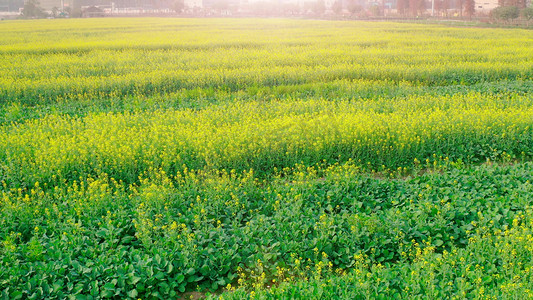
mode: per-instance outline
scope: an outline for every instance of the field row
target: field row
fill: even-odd
[[[533,45],[527,31],[506,31],[504,36],[500,30],[461,30],[460,37],[454,28],[432,28],[431,32],[418,25],[404,25],[402,30],[391,30],[392,24],[331,22],[327,23],[313,21],[301,22],[274,20],[258,25],[251,20],[241,20],[230,29],[223,25],[220,32],[208,31],[211,37],[205,37],[207,24],[190,25],[190,21],[173,21],[168,24],[162,23],[147,28],[145,24],[123,24],[124,27],[93,28],[91,32],[77,31],[44,23],[43,30],[17,34],[17,22],[9,23],[0,30],[6,39],[0,46],[0,74],[0,99],[5,103],[15,102],[30,106],[79,99],[91,100],[112,97],[143,96],[166,94],[186,89],[212,89],[234,91],[282,85],[294,85],[358,79],[389,81],[393,83],[408,82],[418,85],[469,85],[481,82],[504,80],[531,80],[533,76],[533,61],[529,52]],[[50,39],[51,33],[55,33],[59,44]],[[134,37],[129,36],[128,28],[137,28],[131,33]],[[195,25],[200,32],[190,31]],[[65,26],[70,26],[69,20],[64,20]]]
[[[529,80],[482,82],[470,85],[423,86],[407,81],[395,82],[388,80],[368,80],[364,79],[356,80],[341,79],[322,83],[282,84],[274,86],[249,86],[242,90],[235,91],[198,87],[191,89],[181,89],[174,92],[155,95],[118,95],[111,97],[96,98],[85,95],[76,99],[64,99],[55,101],[32,105],[25,104],[18,101],[6,102],[0,106],[0,124],[8,124],[14,122],[23,122],[29,119],[36,119],[51,115],[85,116],[92,113],[117,113],[165,110],[200,109],[213,105],[259,100],[264,101],[286,101],[312,99],[326,99],[330,101],[374,101],[377,106],[383,107],[397,101],[401,102],[414,97],[420,98],[429,96],[431,98],[444,95],[454,97],[471,97],[476,100],[482,95],[486,97],[496,97],[505,103],[515,98],[528,95],[533,88],[533,81]]]
[[[149,112],[113,114],[90,114],[85,117],[50,116],[0,128],[0,139],[4,141],[0,148],[2,175],[1,181],[11,187],[27,187],[39,182],[53,185],[81,177],[105,174],[128,183],[136,182],[140,174],[151,169],[161,169],[171,174],[187,169],[234,170],[240,172],[252,169],[260,176],[267,176],[277,169],[302,164],[309,166],[320,164],[329,165],[350,160],[369,170],[394,170],[416,166],[417,162],[438,159],[474,163],[497,159],[524,159],[533,156],[533,118],[532,99],[530,95],[517,95],[512,99],[473,93],[466,95],[428,97],[414,97],[392,101],[334,101],[318,100],[265,102],[255,101],[237,102],[207,107],[201,110],[164,110]]]

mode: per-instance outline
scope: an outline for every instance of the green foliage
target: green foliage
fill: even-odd
[[[46,16],[46,14],[43,9],[39,5],[41,4],[36,0],[28,0],[24,2],[24,6],[22,11],[22,15],[26,18],[41,18]]]
[[[521,16],[527,19],[533,19],[533,7],[529,7],[521,10]]]
[[[453,247],[448,251],[437,252],[435,247],[428,244],[414,244],[411,254],[415,257],[410,263],[386,265],[371,263],[361,258],[350,272],[342,271],[303,281],[299,280],[293,283],[283,283],[268,290],[258,289],[249,294],[243,288],[230,293],[222,294],[218,299],[241,299],[245,298],[258,299],[372,299],[455,298],[513,298],[528,299],[532,297],[533,280],[531,272],[533,248],[531,247],[533,226],[533,212],[530,206],[525,213],[517,215],[513,220],[513,227],[503,230],[495,230],[485,227],[476,229],[477,233],[472,236],[465,247]]]
[[[520,16],[525,19],[526,19],[527,24],[529,24],[529,21],[533,19],[533,7],[527,7],[529,8],[525,8],[520,11]]]
[[[514,6],[505,6],[501,7],[497,7],[491,11],[491,16],[496,19],[499,20],[507,21],[518,18],[519,14],[519,8]]]
[[[156,172],[142,180],[139,186],[126,187],[112,179],[91,179],[61,186],[47,193],[39,184],[26,192],[15,190],[3,192],[0,234],[3,238],[1,290],[8,295],[21,291],[24,297],[49,297],[81,293],[101,297],[127,297],[136,293],[141,297],[167,298],[196,288],[214,290],[228,285],[264,287],[269,281],[288,282],[300,278],[322,278],[336,269],[351,270],[364,260],[365,264],[404,264],[416,262],[418,245],[430,246],[435,253],[466,247],[481,234],[509,230],[518,230],[513,220],[523,220],[526,209],[532,202],[533,163],[511,166],[493,166],[462,169],[453,168],[441,174],[432,173],[406,180],[377,179],[361,173],[357,168],[349,165],[326,169],[289,169],[277,179],[266,185],[250,173],[246,175],[187,173],[171,177],[162,172]]]

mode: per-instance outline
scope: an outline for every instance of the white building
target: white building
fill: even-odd
[[[185,9],[195,9],[202,8],[203,6],[203,1],[201,0],[184,0],[184,3]]]
[[[498,0],[475,0],[475,10],[476,14],[486,14],[490,13],[490,11],[499,6],[498,4]]]
[[[67,0],[41,0],[39,1],[40,5],[39,6],[43,8],[43,9],[47,11],[51,11],[53,7],[59,8],[57,9],[62,10],[63,7],[68,6],[71,4],[71,1]]]

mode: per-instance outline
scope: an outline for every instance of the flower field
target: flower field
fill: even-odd
[[[397,23],[261,19],[123,19],[0,21],[0,296],[6,299],[159,299],[199,297],[230,299],[292,299],[533,298],[533,61],[533,32],[526,30],[463,28]]]

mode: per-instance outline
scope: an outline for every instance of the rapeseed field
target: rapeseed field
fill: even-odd
[[[0,30],[0,292],[3,299],[166,299],[198,297],[229,299],[363,299],[464,298],[520,299],[533,298],[533,183],[533,32],[520,29],[461,28],[403,23],[269,19],[104,18],[96,19],[1,21]]]

